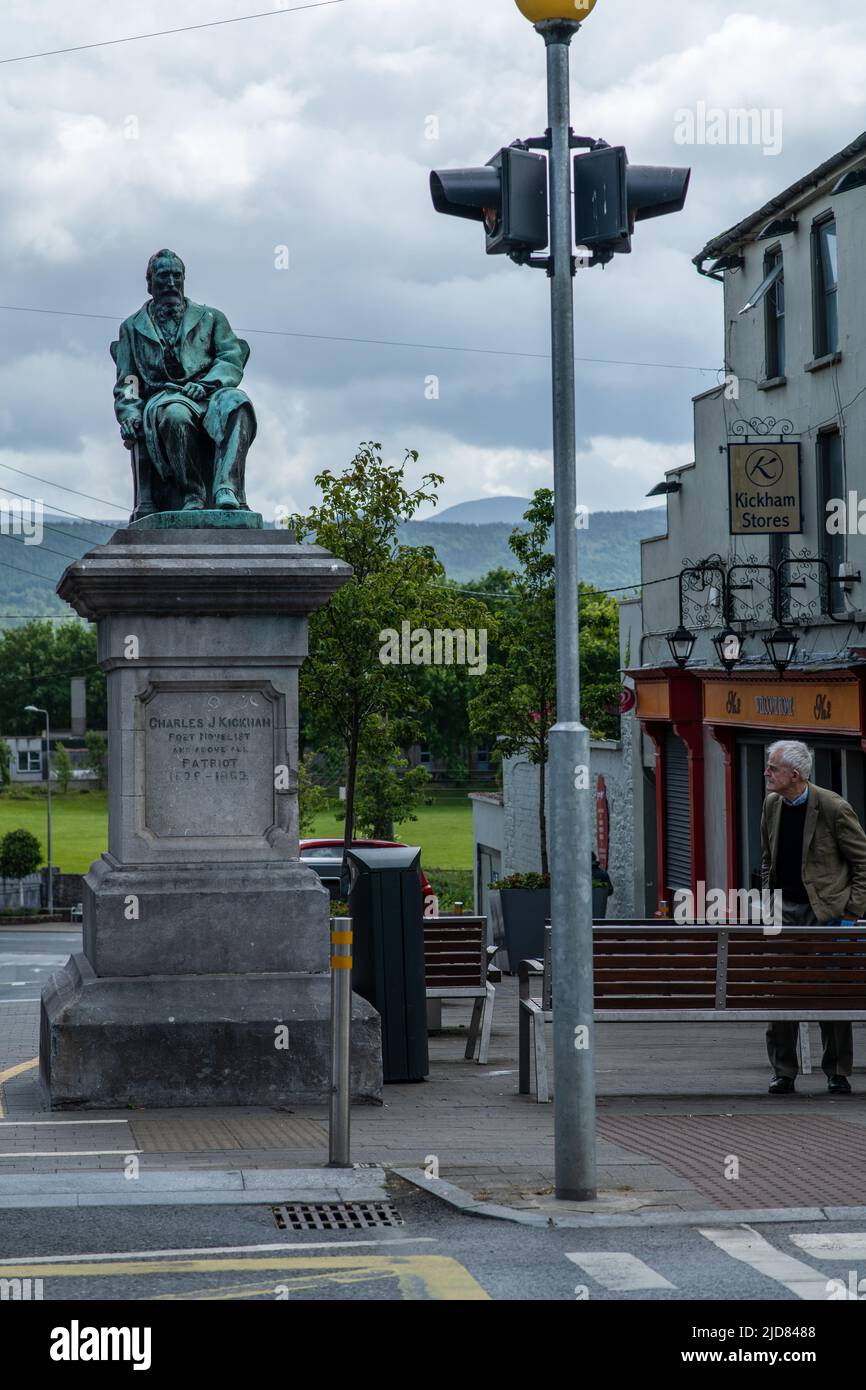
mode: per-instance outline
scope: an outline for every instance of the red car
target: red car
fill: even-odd
[[[330,893],[332,900],[338,899],[340,895],[341,864],[343,853],[343,839],[301,839],[300,844],[300,858],[317,872]],[[352,847],[378,848],[382,849],[407,847],[404,842],[366,839],[353,839]],[[419,873],[426,916],[429,904],[435,896],[432,887],[419,865]]]

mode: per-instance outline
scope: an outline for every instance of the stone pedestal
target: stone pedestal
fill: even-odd
[[[329,898],[317,875],[298,859],[297,784],[298,671],[306,653],[307,619],[348,578],[349,568],[318,547],[293,544],[287,533],[259,530],[128,529],[68,568],[57,590],[81,615],[98,622],[98,658],[108,683],[109,849],[85,876],[83,951],[50,980],[42,996],[40,1072],[53,1106],[284,1104],[325,1100],[329,1084]],[[356,996],[353,1011],[353,1085],[356,1098],[378,1099],[382,1090],[379,1014]]]

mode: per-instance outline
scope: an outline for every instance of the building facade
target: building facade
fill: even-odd
[[[540,770],[523,755],[502,759],[503,793],[470,793],[473,813],[475,911],[487,915],[489,882],[515,874],[541,871],[539,812]],[[635,865],[634,861],[632,749],[633,722],[624,723],[622,741],[591,740],[590,751],[592,792],[595,800],[593,849],[612,880],[614,892],[607,905],[607,916],[629,918],[634,912]],[[549,814],[550,782],[547,778],[545,804]]]
[[[866,821],[866,177],[866,133],[759,210],[709,242],[694,261],[712,294],[722,285],[726,366],[719,385],[694,398],[695,463],[666,475],[667,533],[642,543],[642,600],[622,608],[622,626],[631,632],[629,673],[635,692],[633,759],[637,905],[642,893],[647,911],[682,887],[750,888],[759,883],[766,747],[779,737],[803,738],[815,750],[814,780],[846,797]]]

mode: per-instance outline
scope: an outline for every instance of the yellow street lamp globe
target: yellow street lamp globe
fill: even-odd
[[[579,22],[587,18],[595,7],[597,0],[515,0],[518,8],[525,17],[535,24],[551,20],[569,20]]]

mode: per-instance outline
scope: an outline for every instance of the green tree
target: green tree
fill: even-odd
[[[594,737],[617,740],[620,736],[619,702],[621,697],[622,682],[619,667],[619,628],[617,603],[614,599],[590,586],[580,584],[580,643],[581,717]]]
[[[10,747],[6,739],[0,734],[0,793],[6,790],[11,784],[11,758]]]
[[[36,619],[0,633],[0,726],[6,734],[25,734],[34,732],[39,717],[25,712],[24,707],[31,704],[48,709],[52,727],[68,727],[70,720],[70,678],[77,675],[86,677],[87,711],[89,727],[104,728],[107,720],[105,678],[97,665],[95,627],[71,619],[62,623]]]
[[[313,759],[312,751],[308,751],[300,760],[298,766],[299,831],[301,838],[311,836],[316,816],[326,809],[328,802],[328,795],[325,788],[313,781],[311,764]]]
[[[365,837],[375,839],[394,839],[394,824],[418,819],[414,811],[423,800],[423,792],[430,775],[424,766],[411,767],[402,750],[412,739],[411,732],[401,726],[401,721],[393,722],[375,714],[365,724],[359,751],[355,801],[355,822],[357,832]]]
[[[67,793],[72,774],[72,765],[69,753],[65,745],[59,742],[55,747],[51,758],[52,768],[56,776],[59,791],[63,794]]]
[[[412,717],[428,705],[416,678],[417,666],[389,663],[383,634],[400,634],[405,621],[413,628],[473,626],[474,608],[445,583],[444,571],[431,547],[409,547],[398,542],[397,527],[422,505],[437,500],[433,488],[444,480],[428,473],[414,491],[405,486],[405,466],[417,462],[417,452],[407,451],[402,465],[386,465],[378,443],[364,441],[349,466],[338,477],[328,469],[315,478],[323,499],[306,514],[289,517],[286,523],[301,541],[307,536],[352,566],[353,576],[309,622],[310,654],[301,671],[301,691],[307,736],[325,745],[339,737],[346,753],[345,848],[351,844],[355,822],[355,797],[360,743],[365,726],[374,715]]]
[[[467,666],[444,666],[420,668],[418,678],[429,707],[420,717],[421,739],[436,761],[444,764],[446,778],[453,782],[465,780],[469,774],[473,736],[469,715],[469,701],[478,692],[483,673],[472,674]],[[458,595],[471,596],[475,605],[476,623],[487,633],[487,662],[497,661],[497,617],[512,601],[514,572],[499,568],[463,587],[454,586]]]
[[[524,516],[529,529],[512,531],[509,543],[521,567],[511,582],[512,599],[502,603],[495,656],[468,707],[472,730],[496,743],[501,756],[526,755],[539,769],[539,832],[542,872],[548,872],[545,793],[550,731],[556,720],[555,561],[547,548],[554,519],[553,492],[539,488]],[[582,716],[594,736],[611,736],[611,717],[603,707],[619,693],[616,603],[589,586],[580,585],[581,640],[580,645]]]
[[[85,744],[88,756],[88,763],[91,770],[97,777],[100,789],[105,787],[107,776],[108,747],[106,737],[92,730],[85,735]]]
[[[0,841],[0,878],[5,879],[22,880],[29,875],[35,873],[41,865],[43,857],[39,841],[29,830],[22,828],[7,833]]]

